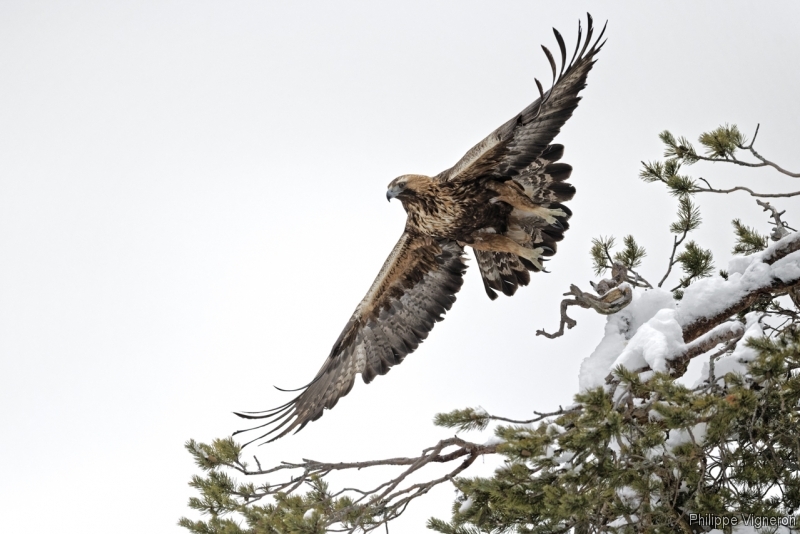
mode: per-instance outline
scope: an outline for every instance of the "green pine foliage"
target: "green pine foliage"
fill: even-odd
[[[603,274],[606,270],[611,269],[613,263],[617,262],[622,264],[629,270],[639,267],[646,256],[646,250],[636,242],[632,234],[623,238],[623,250],[611,254],[617,242],[614,237],[605,237],[601,236],[592,240],[592,246],[590,250],[590,255],[592,259],[594,272],[597,276]]]
[[[768,244],[768,237],[758,233],[755,229],[742,224],[739,219],[734,219],[732,223],[736,237],[736,243],[732,251],[733,254],[742,255],[749,255],[765,249]]]
[[[592,246],[590,250],[590,255],[592,259],[594,272],[598,276],[602,274],[612,266],[611,251],[614,248],[616,241],[613,236],[607,237],[600,236],[599,238],[592,238]]]
[[[632,235],[628,235],[623,240],[624,247],[622,251],[618,252],[614,255],[614,260],[624,265],[629,270],[639,267],[642,263],[643,258],[646,256],[646,252],[644,248],[637,243]]]
[[[698,140],[705,150],[705,157],[699,156],[691,143],[684,137],[676,137],[668,131],[663,131],[659,136],[665,146],[664,157],[676,162],[681,162],[691,165],[703,159],[718,160],[735,160],[735,153],[737,149],[746,148],[747,140],[735,124],[731,125],[726,124],[711,131],[700,135]]]
[[[695,162],[697,159],[695,150],[691,143],[684,137],[675,138],[673,134],[666,130],[659,133],[659,137],[665,146],[664,157],[673,160],[683,160],[690,164]]]
[[[189,485],[198,491],[200,497],[190,497],[189,507],[200,512],[206,519],[194,521],[185,517],[181,518],[178,524],[194,534],[322,534],[329,532],[327,519],[336,516],[343,525],[368,525],[376,523],[372,510],[354,505],[350,498],[333,496],[329,491],[327,482],[318,477],[312,478],[306,486],[307,492],[290,491],[277,493],[272,502],[261,502],[269,485],[257,486],[251,483],[239,483],[228,473],[232,470],[247,469],[248,465],[241,459],[241,446],[231,438],[214,440],[210,445],[191,440],[184,445],[203,472],[205,476],[194,475]]]
[[[679,198],[678,220],[670,225],[670,232],[677,234],[684,234],[692,231],[699,227],[702,221],[699,209],[693,202],[690,196],[684,195]]]
[[[737,149],[744,147],[747,141],[745,137],[739,130],[737,126],[725,124],[712,131],[701,134],[698,141],[705,147],[706,155],[711,158],[726,159],[735,159],[734,155]]]
[[[491,478],[460,478],[454,483],[462,495],[454,504],[450,522],[432,519],[427,526],[440,533],[455,534],[479,532],[562,533],[574,528],[575,532],[666,533],[698,531],[690,526],[690,513],[730,517],[745,515],[780,516],[800,510],[800,407],[800,335],[793,331],[778,340],[758,339],[749,343],[760,354],[749,366],[749,376],[730,374],[692,390],[680,385],[668,374],[654,374],[648,379],[625,369],[616,369],[620,382],[612,396],[600,388],[575,396],[582,409],[536,426],[499,426],[494,433],[504,441],[497,450],[506,458],[504,464]]]
[[[456,428],[462,431],[477,430],[484,430],[492,420],[485,411],[486,410],[471,408],[457,410],[447,413],[438,413],[434,418],[434,425],[449,428]]]
[[[697,187],[696,183],[691,177],[679,174],[681,167],[680,160],[674,158],[661,162],[642,162],[643,167],[640,173],[640,178],[647,183],[660,182],[666,185],[671,195],[680,196],[690,194],[696,191]]]
[[[679,287],[687,288],[692,281],[710,276],[714,272],[713,256],[710,250],[701,248],[694,240],[686,244],[685,248],[676,258],[683,268],[684,273],[684,277],[681,278]]]

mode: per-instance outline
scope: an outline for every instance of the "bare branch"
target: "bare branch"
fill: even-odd
[[[597,284],[590,283],[597,293],[597,295],[582,291],[579,287],[574,284],[570,286],[570,292],[563,294],[567,296],[574,296],[574,299],[564,299],[561,303],[561,318],[559,330],[551,334],[542,329],[536,331],[536,336],[542,335],[551,339],[562,336],[565,324],[570,329],[578,323],[567,315],[566,311],[569,306],[577,305],[583,308],[591,308],[603,315],[608,315],[618,312],[629,304],[632,299],[632,290],[630,285],[620,285],[629,281],[627,270],[622,264],[615,262],[612,267],[612,278],[603,280]]]
[[[359,530],[368,532],[400,516],[411,501],[427,493],[437,485],[452,480],[471,465],[478,457],[496,453],[497,444],[483,445],[467,441],[456,436],[438,442],[435,446],[426,449],[417,457],[400,457],[369,461],[332,463],[306,459],[299,463],[285,462],[267,470],[260,468],[251,471],[237,463],[224,463],[229,467],[245,475],[261,475],[284,472],[287,478],[282,481],[264,486],[252,494],[236,493],[248,504],[279,493],[292,493],[303,485],[324,477],[335,471],[357,470],[378,466],[405,466],[406,468],[395,477],[371,489],[346,488],[327,497],[329,501],[348,493],[353,496],[353,504],[343,508],[326,517],[326,527],[346,521],[349,514],[357,512],[360,517],[382,516],[380,520],[368,524],[358,523],[345,531],[352,532]],[[403,482],[412,474],[432,463],[449,463],[459,459],[463,460],[448,472],[440,477],[402,487]],[[533,422],[566,412],[562,410],[549,414],[540,414]],[[520,423],[526,422],[490,416],[494,419]],[[457,448],[448,452],[453,447]]]
[[[588,308],[589,305],[577,299],[563,299],[560,306],[560,317],[561,315],[559,330],[553,333],[548,333],[543,328],[536,331],[537,336],[542,335],[548,338],[553,339],[563,335],[565,324],[569,330],[578,324],[576,321],[567,315],[567,308],[570,306],[579,306],[583,308]],[[580,291],[576,286],[572,285],[570,289],[574,288],[580,292]],[[566,295],[564,296],[573,294],[572,292],[563,294]]]
[[[756,200],[757,204],[763,208],[763,211],[771,211],[775,227],[771,233],[771,239],[774,241],[778,241],[789,234],[787,228],[791,229],[786,222],[782,221],[781,217],[786,211],[777,212],[779,211],[767,202],[763,202],[759,200]]]
[[[794,173],[786,170],[774,163],[764,158],[755,150],[753,146],[759,130],[761,124],[758,124],[753,139],[749,145],[745,147],[741,146],[738,148],[749,150],[753,156],[760,160],[763,165],[767,165],[773,167],[779,172],[788,176],[798,178],[796,177],[800,177],[800,173]]]
[[[673,246],[669,261],[668,268],[666,272],[658,284],[659,289],[666,280],[671,272],[672,268],[677,262],[675,259],[675,254],[679,246],[684,240],[688,234],[688,230],[685,230],[680,238],[680,240],[676,235],[674,238]]]
[[[702,178],[699,178],[702,180],[710,187],[706,188],[695,187],[687,191],[691,194],[709,192],[714,193],[727,194],[739,191],[747,191],[751,196],[763,198],[787,198],[800,195],[800,191],[785,193],[775,193],[771,194],[765,193],[757,193],[749,188],[741,186],[737,186],[729,189],[716,189],[710,186],[709,182]],[[726,161],[724,160],[711,160],[714,161]]]
[[[529,424],[538,422],[548,418],[567,414],[570,413],[582,411],[582,406],[576,406],[571,408],[563,409],[560,405],[558,410],[547,413],[543,413],[535,411],[533,412],[538,416],[528,420],[516,420],[498,416],[488,415],[487,417],[492,420],[507,422],[515,424]]]

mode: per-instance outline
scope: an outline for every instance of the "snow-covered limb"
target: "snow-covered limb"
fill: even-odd
[[[729,279],[725,280],[718,277],[703,279],[691,285],[685,292],[679,307],[680,313],[679,319],[684,333],[684,341],[690,342],[725,321],[731,316],[748,308],[761,296],[786,292],[800,282],[800,257],[797,253],[800,249],[800,233],[792,233],[761,252],[749,256],[737,257],[731,260],[728,267]]]
[[[745,332],[745,326],[737,321],[730,321],[716,327],[702,336],[689,343],[684,345],[683,349],[674,349],[671,356],[667,358],[667,354],[663,354],[663,359],[658,360],[657,364],[650,363],[634,369],[639,372],[643,372],[652,369],[659,371],[671,370],[677,377],[684,374],[689,363],[692,359],[709,351],[722,343],[736,342],[741,339]],[[606,384],[614,381],[615,375],[611,373],[605,379]],[[615,363],[620,364],[625,364],[621,356]],[[641,328],[651,328],[650,321]],[[675,327],[673,323],[667,321],[662,323]],[[663,315],[669,318],[671,314]],[[647,342],[653,342],[649,338]],[[626,365],[628,369],[632,368]]]
[[[699,280],[686,288],[682,301],[676,302],[670,293],[660,289],[635,290],[629,306],[608,317],[605,335],[592,355],[584,361],[581,368],[580,386],[583,391],[606,384],[612,369],[619,365],[631,370],[669,371],[678,376],[683,374],[690,360],[712,349],[718,344],[742,338],[746,327],[737,321],[730,321],[731,317],[749,308],[760,298],[779,295],[800,285],[800,232],[788,235],[761,252],[731,260],[728,267],[728,278],[716,277]]]
[[[683,375],[691,359],[708,352],[719,344],[724,343],[736,342],[741,339],[745,332],[745,326],[741,323],[737,321],[730,321],[720,325],[686,345],[684,352],[671,360],[670,365],[677,375]]]

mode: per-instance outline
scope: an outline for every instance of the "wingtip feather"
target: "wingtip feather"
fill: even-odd
[[[561,79],[566,63],[566,46],[563,38],[556,28],[553,28],[553,31],[558,44],[561,55],[561,67],[558,78]]]
[[[535,78],[534,80],[535,82],[540,95],[540,99],[544,100],[544,93],[543,88],[541,82],[537,79]]]
[[[552,83],[554,84],[556,80],[556,65],[552,54],[546,46],[540,45],[545,54],[550,64],[552,73]]]

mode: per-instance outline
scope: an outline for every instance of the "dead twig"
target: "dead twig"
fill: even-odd
[[[603,315],[610,315],[621,310],[632,301],[632,290],[628,282],[627,270],[622,264],[615,262],[612,267],[612,278],[603,280],[597,284],[590,282],[597,295],[582,291],[579,287],[573,284],[564,296],[573,296],[573,299],[563,299],[560,306],[561,316],[559,330],[553,333],[549,333],[542,329],[536,331],[536,336],[542,335],[552,339],[563,336],[565,324],[570,330],[578,323],[567,315],[567,307],[572,306],[579,306],[583,308],[590,308]]]
[[[785,213],[785,210],[780,212],[769,203],[756,200],[757,204],[763,208],[763,211],[770,211],[774,222],[772,223],[775,227],[772,231],[770,236],[773,241],[778,241],[789,234],[789,230],[797,231],[790,227],[789,227],[787,223],[781,220],[781,216]]]

